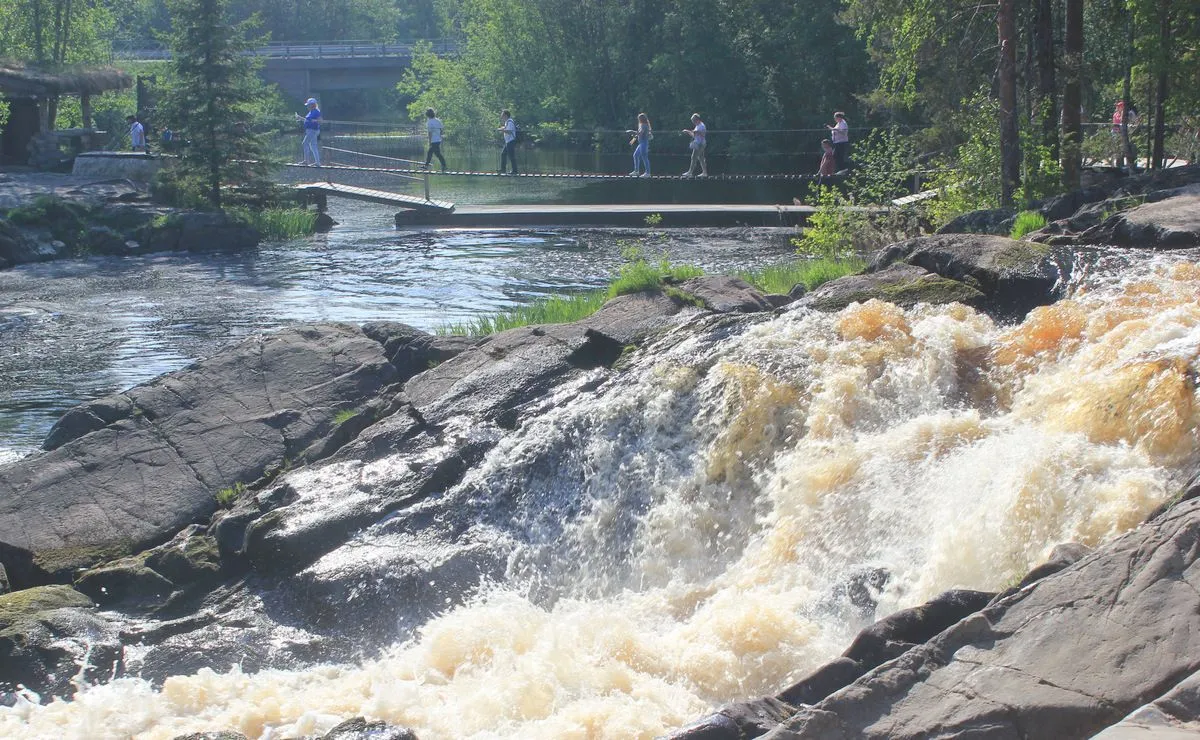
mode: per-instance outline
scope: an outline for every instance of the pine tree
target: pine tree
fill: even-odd
[[[265,86],[257,76],[257,59],[244,53],[262,41],[250,38],[254,21],[235,25],[229,22],[229,0],[168,0],[173,25],[168,40],[172,52],[171,63],[172,78],[164,99],[165,121],[189,143],[181,151],[178,176],[181,182],[195,185],[213,208],[222,208],[222,185],[261,190],[268,184],[268,166],[264,138],[255,133],[255,101],[265,95]]]

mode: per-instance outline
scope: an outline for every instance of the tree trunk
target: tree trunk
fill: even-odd
[[[1170,0],[1160,0],[1159,5],[1160,37],[1159,61],[1152,150],[1152,168],[1159,169],[1165,167],[1165,105],[1168,94],[1168,72],[1171,56],[1171,33]]]
[[[1062,167],[1063,185],[1068,189],[1080,188],[1081,155],[1080,150],[1083,136],[1081,116],[1082,59],[1083,51],[1083,10],[1084,0],[1066,0],[1063,66],[1065,81],[1064,85],[1062,115]]]
[[[1055,115],[1056,109],[1057,85],[1054,54],[1054,22],[1052,0],[1036,0],[1036,12],[1034,28],[1036,65],[1038,73],[1038,115],[1042,124],[1042,133],[1043,145],[1049,148],[1054,158],[1059,157],[1059,145]]]
[[[1130,112],[1132,105],[1131,99],[1132,71],[1135,34],[1133,20],[1130,14],[1127,18],[1127,33],[1126,62],[1123,92],[1124,110],[1121,118],[1120,129],[1121,144],[1124,154],[1124,160],[1127,164],[1129,173],[1136,171],[1136,154],[1132,140],[1129,134],[1129,120],[1131,116]]]
[[[1016,90],[1016,47],[1015,0],[999,0],[997,22],[1000,51],[999,71],[1001,172],[1001,207],[1013,208],[1015,194],[1020,182],[1020,147],[1018,133]]]

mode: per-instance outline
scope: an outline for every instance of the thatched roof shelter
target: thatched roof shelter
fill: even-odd
[[[53,73],[32,69],[18,65],[0,62],[0,95],[7,97],[41,97],[63,95],[92,95],[131,87],[134,81],[129,74],[117,69],[107,68],[80,70]]]

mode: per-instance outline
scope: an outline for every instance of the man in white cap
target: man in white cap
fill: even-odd
[[[305,103],[308,110],[306,115],[302,117],[297,113],[297,119],[303,121],[304,136],[302,146],[302,152],[303,160],[302,164],[320,166],[319,136],[321,124],[321,112],[318,106],[318,101],[314,98],[309,98]]]

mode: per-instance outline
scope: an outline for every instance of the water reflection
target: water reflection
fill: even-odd
[[[73,405],[144,382],[210,354],[233,340],[288,324],[317,321],[400,321],[428,330],[518,306],[546,296],[602,286],[622,262],[621,250],[636,242],[652,255],[665,254],[674,261],[698,264],[710,271],[727,271],[779,261],[789,256],[788,231],[683,230],[648,236],[641,232],[468,230],[404,232],[391,229],[391,210],[359,204],[334,204],[333,216],[342,224],[330,234],[264,246],[252,253],[228,255],[160,255],[138,258],[95,258],[23,266],[0,273],[0,461],[35,450],[56,418]]]

